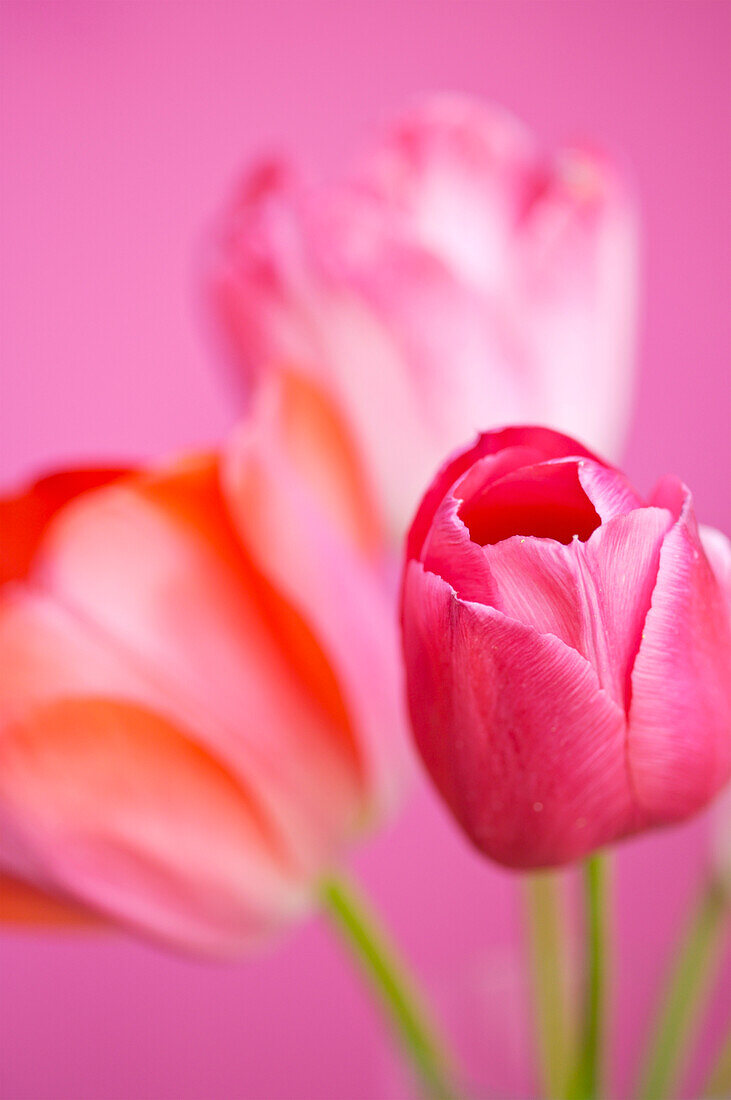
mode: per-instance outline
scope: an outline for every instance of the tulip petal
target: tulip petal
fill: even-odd
[[[473,541],[479,545],[494,544],[515,535],[545,538],[568,545],[575,536],[585,542],[600,523],[600,519],[579,482],[577,460],[564,460],[556,463],[544,462],[512,472],[491,483],[463,504],[460,513]]]
[[[632,697],[628,743],[631,770],[638,801],[651,820],[664,823],[683,819],[705,804],[723,786],[731,772],[731,623],[727,601],[700,542],[690,492],[675,479],[666,479],[655,492],[653,501],[674,511],[678,517],[663,541],[657,579],[632,677]]]
[[[626,419],[630,384],[635,272],[635,225],[632,202],[612,166],[590,151],[572,149],[547,159],[521,125],[506,114],[463,97],[431,97],[400,121],[352,175],[331,188],[308,189],[277,165],[262,165],[250,175],[217,245],[214,276],[216,309],[247,389],[270,370],[297,373],[327,391],[351,438],[371,500],[384,510],[389,526],[399,534],[423,484],[442,456],[483,424],[528,420],[555,424],[615,451]]]
[[[218,249],[213,279],[215,304],[237,371],[245,376],[247,393],[267,371],[296,373],[322,389],[337,408],[360,457],[370,499],[386,509],[385,519],[401,527],[425,476],[423,453],[433,454],[435,464],[441,452],[434,452],[421,401],[415,399],[414,379],[393,336],[343,271],[344,232],[368,213],[354,196],[344,196],[345,209],[309,203],[305,194],[282,170],[266,166],[253,173],[230,219]]]
[[[483,486],[489,486],[503,475],[531,464],[537,453],[528,447],[508,447],[501,452],[478,459],[466,475],[460,478],[445,497],[433,516],[419,556],[428,570],[443,577],[451,584],[462,598],[487,602],[490,589],[490,579],[481,545],[473,540],[463,515],[464,508],[470,506],[474,495],[478,495]]]
[[[581,485],[604,524],[616,517],[625,515],[634,510],[642,507],[645,503],[623,474],[615,468],[597,461],[587,460],[578,462],[578,474]]]
[[[729,614],[731,618],[731,541],[721,532],[714,528],[702,524],[699,528],[699,534],[704,551],[720,587],[725,594],[729,610]]]
[[[27,572],[43,532],[55,513],[76,496],[117,479],[130,471],[121,468],[90,468],[56,473],[39,480],[24,492],[11,497],[0,498],[0,529],[2,536],[0,547],[0,585],[14,579],[20,579]]]
[[[471,839],[488,855],[512,867],[557,866],[635,828],[636,818],[629,785],[625,749],[626,725],[624,712],[599,685],[595,671],[584,658],[556,638],[509,619],[494,609],[460,600],[442,579],[424,571],[422,564],[411,562],[407,568],[404,596],[404,645],[412,722],[420,752],[439,790]]]
[[[82,928],[86,928],[93,924],[100,925],[100,918],[85,910],[75,902],[51,895],[10,876],[0,873],[0,923],[36,928],[40,926]]]
[[[540,545],[546,545],[547,557],[560,554],[558,548],[549,546],[547,537],[566,544],[577,534],[585,541],[597,527],[601,511],[605,519],[641,503],[621,475],[589,458],[552,458],[547,461],[530,446],[507,446],[496,454],[474,459],[469,471],[456,481],[433,514],[429,492],[411,531],[411,547],[421,546],[417,554],[429,570],[445,578],[462,598],[501,606],[498,592],[494,588],[488,562],[492,555],[484,544],[499,543],[517,535],[524,539],[540,536]],[[549,432],[548,455],[562,447],[564,436],[551,440]],[[577,568],[569,557],[565,567],[572,576]],[[431,525],[423,540],[419,530],[429,519]],[[581,615],[582,600],[577,600],[574,617]],[[569,588],[583,590],[583,584],[571,583]],[[570,644],[576,644],[563,632],[558,633]],[[542,443],[539,432],[535,430],[537,444]]]
[[[560,151],[552,166],[550,183],[525,220],[516,248],[517,299],[524,307],[521,314],[529,354],[539,359],[545,386],[547,422],[579,434],[610,456],[617,456],[627,427],[632,396],[638,271],[637,220],[634,199],[614,167],[604,158],[583,147]]]
[[[39,871],[59,888],[97,909],[179,947],[218,954],[241,950],[278,919],[296,913],[303,903],[302,892],[246,793],[227,771],[178,728],[159,715],[127,702],[89,698],[61,700],[28,713],[22,722],[5,727],[0,741],[0,808],[16,839],[13,854],[15,864],[26,841],[31,883]]]
[[[60,513],[46,530],[29,579],[30,589],[47,597],[94,649],[94,662],[115,663],[115,678],[98,676],[100,694],[108,695],[122,676],[122,694],[195,728],[199,741],[248,785],[258,788],[300,860],[315,868],[330,858],[333,841],[357,814],[361,796],[359,762],[337,683],[312,633],[289,603],[281,598],[243,553],[223,504],[215,460],[202,457],[169,469],[131,479],[79,498]],[[25,692],[61,663],[69,676],[62,645],[39,645],[23,663]],[[10,649],[22,639],[8,628],[6,635]],[[68,621],[57,633],[68,639]]]
[[[412,524],[407,543],[407,555],[409,559],[421,557],[424,543],[438,508],[453,486],[460,480],[459,488],[454,490],[454,496],[461,501],[468,501],[478,487],[463,477],[479,464],[478,484],[481,489],[493,480],[534,461],[545,461],[573,456],[591,459],[601,465],[601,460],[569,437],[545,427],[512,427],[480,434],[473,445],[450,456],[434,477],[421,502]],[[479,462],[492,457],[492,462]]]
[[[438,346],[455,379],[455,396],[465,397],[459,385],[483,372],[493,388],[491,417],[489,389],[471,391],[484,420],[541,419],[594,442],[609,453],[616,453],[626,421],[630,395],[636,285],[636,217],[631,195],[611,163],[589,149],[571,148],[545,158],[525,130],[505,113],[460,96],[436,96],[426,100],[400,122],[362,170],[361,183],[384,207],[391,233],[440,261],[463,305],[458,327],[457,295],[441,292],[449,311],[428,310],[415,275],[399,279],[404,319],[399,328],[417,339],[411,353],[425,355]],[[512,394],[520,403],[511,414],[509,382],[523,375],[523,387]],[[477,314],[491,313],[491,333],[476,324]],[[480,295],[482,311],[469,304],[470,292]],[[375,270],[388,272],[393,260],[382,258]],[[446,332],[451,332],[451,347],[459,349],[457,361],[446,352],[450,342]],[[392,316],[396,298],[383,293],[380,309],[390,300]],[[473,407],[462,406],[463,417]]]
[[[511,265],[510,249],[516,226],[536,186],[535,150],[530,133],[506,112],[458,95],[430,97],[400,120],[361,168],[361,184],[398,212],[407,232],[468,281],[499,292],[504,275]]]
[[[242,424],[229,449],[226,471],[227,496],[243,542],[257,565],[309,623],[343,692],[346,709],[359,734],[358,749],[369,812],[390,805],[400,784],[398,763],[403,751],[402,706],[396,617],[387,584],[371,561],[367,560],[329,519],[301,464],[290,451],[290,436],[281,433],[282,419],[276,412],[276,394],[270,402],[263,402],[259,411],[270,409],[273,415],[253,416]],[[286,387],[287,379],[282,378],[267,384]]]
[[[221,747],[226,742],[210,712],[199,713],[180,690],[172,693],[166,683],[128,651],[46,595],[22,587],[4,595],[0,605],[0,667],[4,668],[0,684],[0,760],[5,746],[19,731],[31,726],[42,736],[44,716],[50,716],[51,729],[59,700],[82,709],[88,701],[112,697],[122,717],[140,712],[154,716],[150,721],[187,732],[183,735],[194,747],[185,754],[190,761],[202,756],[209,760],[204,744]],[[20,799],[10,820],[9,807],[0,781],[0,868],[51,896],[70,893],[92,905],[93,899],[77,893],[74,883],[66,880],[58,869],[65,864],[62,844],[40,865],[36,835]],[[280,806],[282,795],[271,782],[263,781],[256,761],[248,761],[238,754],[236,780],[252,820],[266,823],[273,837],[288,837],[299,822],[298,816],[291,820]],[[309,869],[282,850],[273,855],[274,873],[286,874],[295,885],[305,877]],[[133,789],[132,757],[107,761],[110,774],[116,766],[124,770],[124,782]],[[105,803],[93,787],[86,796],[99,802],[94,813],[103,818]],[[167,782],[161,784],[159,813],[165,815]],[[282,915],[274,908],[269,917],[273,926]],[[244,850],[240,857],[243,864],[250,858]],[[26,842],[21,838],[31,830],[31,838]],[[126,909],[116,915],[126,920]]]
[[[282,371],[278,377],[271,377],[255,388],[250,415],[251,420],[264,419],[270,426],[270,431],[279,434],[286,445],[291,463],[314,492],[330,523],[340,528],[366,556],[375,557],[383,545],[383,532],[379,525],[379,516],[371,499],[357,453],[342,421],[328,394],[305,377],[291,372]]]
[[[646,508],[621,516],[598,528],[586,543],[575,540],[567,545],[548,539],[513,537],[483,550],[490,578],[489,603],[501,612],[543,633],[553,634],[582,655],[594,668],[602,686],[623,709],[629,705],[631,673],[657,577],[661,544],[673,518],[666,509]]]
[[[302,190],[286,165],[266,160],[255,167],[244,181],[222,225],[213,261],[213,290],[214,306],[223,323],[222,335],[247,398],[261,371],[296,364],[304,373],[317,375],[323,368],[317,334],[317,313],[313,324],[309,302],[319,303],[317,280],[311,268],[306,230],[308,222]]]

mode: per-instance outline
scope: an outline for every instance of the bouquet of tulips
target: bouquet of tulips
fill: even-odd
[[[395,947],[341,869],[348,847],[395,812],[408,791],[411,745],[458,826],[480,853],[523,874],[537,1051],[544,1097],[562,1100],[607,1098],[611,845],[627,836],[689,819],[717,796],[731,776],[731,545],[720,532],[698,526],[690,490],[669,476],[644,498],[615,465],[631,405],[637,225],[631,194],[616,167],[594,151],[573,147],[546,158],[519,124],[500,111],[454,96],[418,104],[354,169],[329,188],[309,188],[281,165],[262,164],[247,176],[211,241],[207,290],[242,417],[220,447],[137,468],[85,468],[53,473],[0,502],[0,913],[5,920],[123,926],[177,949],[225,959],[251,949],[318,905],[329,914],[383,1005],[421,1095],[441,1100],[489,1096],[457,1066]],[[717,859],[673,960],[637,1081],[640,1100],[673,1097],[692,1042],[728,918],[731,870]],[[585,881],[581,988],[570,986],[561,871],[582,860]],[[710,1071],[708,1097],[731,1088],[730,1047]]]

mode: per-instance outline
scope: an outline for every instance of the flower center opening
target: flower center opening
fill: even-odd
[[[602,522],[579,481],[578,462],[568,463],[547,463],[522,469],[482,489],[473,497],[464,501],[459,510],[460,517],[469,531],[471,540],[481,546],[497,543],[514,536],[549,538],[568,545],[575,536],[585,542]]]

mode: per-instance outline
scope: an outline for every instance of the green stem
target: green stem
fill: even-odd
[[[723,1045],[703,1091],[703,1096],[708,1100],[720,1100],[731,1095],[731,1036],[728,1036]]]
[[[559,1100],[568,1094],[571,1032],[569,1021],[567,985],[568,957],[559,876],[551,872],[532,874],[526,882],[526,909],[535,1019],[544,1095]]]
[[[684,1067],[712,980],[721,946],[729,898],[726,891],[717,881],[711,881],[705,889],[682,937],[668,981],[661,998],[659,1011],[641,1074],[638,1095],[641,1100],[660,1100],[672,1094]]]
[[[584,865],[585,924],[584,992],[582,1030],[575,1078],[571,1092],[572,1100],[595,1100],[602,1095],[607,989],[609,918],[607,910],[608,892],[608,870],[606,857],[600,853],[587,859]]]
[[[450,1083],[449,1065],[433,1025],[412,980],[407,975],[405,966],[366,902],[350,883],[340,877],[327,879],[321,886],[321,898],[330,917],[362,968],[383,1005],[404,1051],[421,1083],[424,1096],[434,1100],[456,1100],[457,1093]]]

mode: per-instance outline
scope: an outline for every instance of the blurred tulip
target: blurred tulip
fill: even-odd
[[[690,492],[676,479],[665,477],[645,503],[621,474],[566,437],[542,428],[511,428],[484,435],[443,467],[428,490],[411,529],[403,595],[403,630],[411,718],[419,750],[437,787],[476,847],[503,864],[524,868],[556,865],[576,859],[613,840],[649,827],[683,820],[705,805],[726,784],[731,768],[731,625],[728,600],[730,545],[718,531],[708,535],[708,556],[698,533]]]
[[[0,916],[18,920],[42,913],[67,920],[74,907],[111,918],[179,947],[218,954],[237,951],[309,906],[318,881],[347,844],[386,810],[394,796],[401,714],[397,641],[389,597],[367,553],[368,527],[343,485],[348,463],[336,457],[342,436],[326,400],[300,382],[281,377],[263,382],[250,418],[220,454],[198,455],[142,471],[79,471],[51,476],[0,504],[0,871]]]
[[[627,424],[630,399],[635,303],[636,231],[633,205],[614,165],[588,149],[568,148],[547,159],[519,123],[499,110],[463,98],[442,96],[426,100],[403,120],[342,185],[312,193],[277,165],[264,165],[250,175],[224,225],[213,264],[214,303],[235,374],[246,385],[260,374],[285,368],[326,387],[346,423],[361,477],[380,521],[397,534],[404,532],[422,487],[444,456],[482,425],[525,420],[550,424],[616,455]]]

